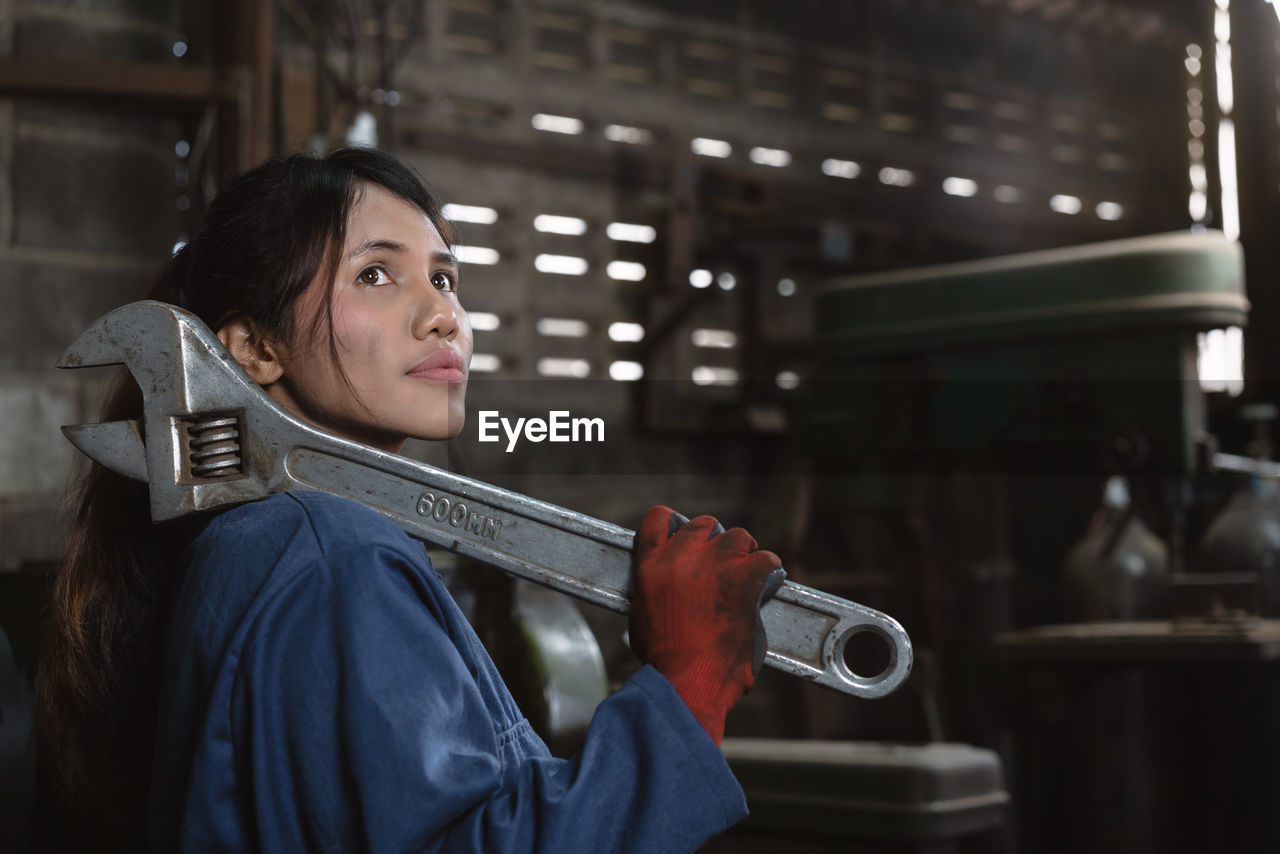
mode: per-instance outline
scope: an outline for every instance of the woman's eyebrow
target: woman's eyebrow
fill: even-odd
[[[404,244],[396,241],[381,239],[373,239],[360,244],[349,253],[348,260],[354,260],[364,255],[381,250],[386,250],[399,253],[408,252],[408,247]]]
[[[384,250],[403,254],[409,252],[409,247],[403,243],[397,241],[384,239],[373,239],[360,244],[351,251],[348,256],[349,262],[376,251]],[[431,258],[435,263],[449,265],[456,269],[461,265],[453,253],[445,251],[434,251]]]

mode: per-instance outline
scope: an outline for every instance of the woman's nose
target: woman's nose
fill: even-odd
[[[435,334],[449,341],[456,336],[459,328],[459,314],[462,310],[448,294],[428,284],[417,293],[420,293],[415,300],[412,330],[414,337],[420,340],[424,340]]]

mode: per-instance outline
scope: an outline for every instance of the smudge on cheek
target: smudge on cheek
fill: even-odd
[[[383,332],[381,326],[370,318],[362,317],[353,317],[344,312],[335,316],[334,329],[335,342],[340,353],[353,356],[362,361],[374,359],[380,351]]]

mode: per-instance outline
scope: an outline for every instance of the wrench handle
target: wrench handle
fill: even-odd
[[[345,496],[388,517],[411,536],[617,613],[628,613],[632,588],[633,531],[576,512],[404,458],[385,455],[378,458],[376,468],[366,459],[357,462],[342,456],[340,447],[323,448],[296,446],[284,456],[283,481],[273,484],[272,491],[296,486]],[[890,693],[906,679],[913,660],[909,637],[898,622],[876,610],[788,581],[760,611],[769,643],[765,664],[796,676],[858,697],[873,698]],[[858,675],[847,664],[844,653],[849,639],[863,631],[876,635],[889,648],[888,665],[880,674]]]

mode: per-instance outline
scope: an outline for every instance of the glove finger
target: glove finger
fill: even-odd
[[[685,525],[689,523],[690,519],[677,512],[673,512],[669,520],[669,528],[668,537],[674,537],[678,530]]]
[[[750,554],[756,551],[758,543],[744,528],[732,528],[722,534],[716,542],[716,547],[726,554]]]
[[[661,505],[657,505],[650,508],[635,535],[634,546],[637,556],[657,548],[667,541],[682,522],[672,527],[674,519],[685,519],[670,508]]]
[[[777,564],[764,579],[761,590],[758,602],[758,607],[761,607],[773,598],[786,580],[787,574],[784,568]]]
[[[751,553],[746,560],[747,571],[753,579],[766,583],[773,583],[773,588],[770,592],[770,597],[782,581],[771,582],[770,579],[775,571],[781,571],[780,579],[785,579],[786,574],[782,567],[782,560],[774,553],[767,550],[758,550]],[[768,600],[762,599],[761,604]]]
[[[786,572],[779,564],[764,578],[755,615],[755,627],[752,662],[752,673],[753,679],[758,676],[763,665],[768,648],[767,634],[761,615],[761,607],[773,597],[785,581]],[[766,556],[773,554],[765,552]]]
[[[682,544],[702,543],[712,539],[716,536],[716,529],[720,527],[718,520],[709,515],[700,515],[690,520],[685,520],[680,527],[678,534]]]

